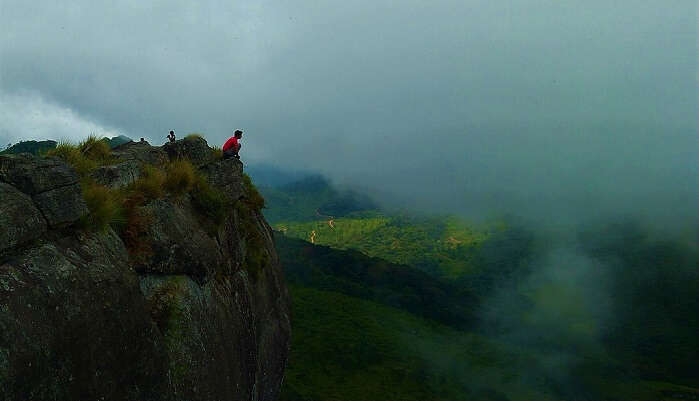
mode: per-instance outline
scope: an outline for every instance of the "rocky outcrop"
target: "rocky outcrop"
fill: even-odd
[[[34,205],[30,197],[22,193],[10,185],[0,182],[0,252],[39,237],[46,231],[46,222],[39,211]]]
[[[134,160],[128,160],[123,162],[112,165],[102,166],[96,169],[92,174],[92,178],[99,184],[112,188],[119,188],[127,186],[135,182],[140,177],[140,165],[138,161]]]
[[[188,149],[196,149],[193,156],[205,177],[234,203],[224,221],[214,221],[198,212],[190,195],[168,196],[141,204],[131,211],[144,221],[137,237],[120,234],[109,228],[104,231],[79,228],[78,219],[85,210],[78,180],[73,170],[58,160],[26,156],[0,157],[0,352],[0,400],[277,400],[288,353],[290,332],[289,297],[273,242],[272,232],[259,211],[244,204],[248,189],[243,185],[242,164],[236,160],[214,161],[212,157],[203,157],[203,147],[186,145],[175,153],[134,141],[114,149],[121,162],[116,166],[92,177],[114,188],[127,185],[129,175],[145,164],[158,165],[169,158],[189,158]]]
[[[89,212],[83,198],[77,174],[59,159],[43,158],[27,154],[19,155],[0,155],[0,181],[12,185],[22,192],[32,197],[35,204],[51,227],[57,227],[70,225]]]
[[[206,141],[202,138],[196,135],[192,135],[175,142],[166,143],[162,148],[168,155],[170,159],[186,158],[196,165],[201,165],[213,161],[213,154]]]

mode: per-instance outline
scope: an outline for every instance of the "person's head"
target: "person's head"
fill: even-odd
[[[174,135],[174,131],[171,130],[169,133],[170,135]]]
[[[241,138],[243,134],[243,131],[241,130],[235,130],[234,134],[236,138]]]

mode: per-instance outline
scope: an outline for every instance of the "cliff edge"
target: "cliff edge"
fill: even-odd
[[[270,228],[262,216],[258,196],[238,160],[220,160],[202,138],[193,137],[159,147],[133,142],[116,147],[109,155],[109,162],[82,171],[60,158],[28,155],[0,155],[0,400],[277,400],[280,389],[290,341],[290,302]],[[119,211],[103,226],[93,224],[107,201],[118,203]],[[182,181],[169,177],[177,162],[187,167]],[[207,209],[207,201],[218,207]]]

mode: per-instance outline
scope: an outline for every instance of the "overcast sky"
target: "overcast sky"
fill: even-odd
[[[413,0],[210,2],[174,1],[0,1],[0,144],[27,139],[83,138],[90,133],[147,138],[151,143],[162,144],[168,131],[204,133],[210,144],[221,144],[235,128],[245,129],[243,158],[253,162],[270,161],[286,167],[317,170],[340,182],[365,187],[394,204],[437,211],[454,211],[472,215],[513,212],[533,215],[572,216],[636,213],[655,218],[693,216],[699,202],[697,112],[697,8],[695,0],[601,0],[419,1]]]

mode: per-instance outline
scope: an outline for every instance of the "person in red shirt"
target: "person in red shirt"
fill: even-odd
[[[224,144],[222,148],[223,154],[223,158],[227,159],[233,158],[240,159],[239,152],[241,145],[239,141],[242,137],[243,132],[240,130],[235,130],[234,136],[229,138]]]

